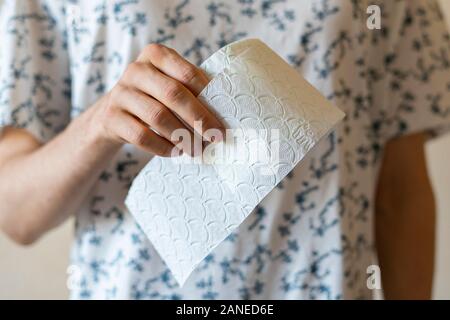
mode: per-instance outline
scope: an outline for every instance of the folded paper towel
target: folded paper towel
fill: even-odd
[[[329,102],[280,57],[262,42],[256,39],[237,41],[222,48],[200,66],[210,77],[211,81],[199,95],[199,99],[212,110],[232,133],[232,137],[240,136],[243,140],[226,139],[224,143],[211,145],[212,152],[200,162],[186,162],[187,155],[180,158],[167,158],[155,157],[146,165],[133,182],[125,202],[131,213],[171,271],[181,287],[195,267],[240,224],[262,200],[298,163],[325,134],[344,117],[343,113]]]

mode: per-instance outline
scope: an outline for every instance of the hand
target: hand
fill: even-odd
[[[180,154],[180,150],[194,156],[193,144],[196,134],[201,135],[205,141],[217,142],[223,139],[224,128],[219,121],[196,97],[207,84],[209,80],[203,72],[183,58],[174,50],[159,44],[150,44],[142,51],[137,60],[129,65],[116,85],[95,106],[93,123],[99,130],[101,137],[111,142],[118,143],[130,143],[159,156],[172,156]],[[180,135],[174,135],[175,130],[182,129],[184,138],[180,139]]]

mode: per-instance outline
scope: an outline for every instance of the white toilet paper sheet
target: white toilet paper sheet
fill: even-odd
[[[155,157],[146,165],[133,182],[125,202],[133,216],[171,271],[178,283],[182,286],[195,267],[242,222],[272,189],[298,164],[308,151],[344,117],[343,113],[328,101],[279,56],[262,42],[256,39],[250,39],[233,43],[221,49],[204,62],[201,67],[212,79],[198,97],[213,111],[232,134],[225,143],[213,144],[201,162],[188,161],[187,155],[177,159]]]

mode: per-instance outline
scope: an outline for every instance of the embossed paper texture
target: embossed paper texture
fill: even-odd
[[[344,117],[343,113],[329,102],[278,55],[258,39],[249,39],[230,44],[218,51],[202,64],[201,68],[210,76],[211,81],[198,97],[219,117],[232,134],[222,143],[212,145],[200,161],[181,161],[177,159],[154,157],[133,181],[126,200],[127,207],[171,271],[178,283],[182,286],[196,266],[219,244],[234,231],[270,191],[298,164],[308,151]]]

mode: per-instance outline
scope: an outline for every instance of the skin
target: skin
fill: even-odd
[[[76,212],[101,172],[124,143],[130,143],[150,153],[162,156],[179,155],[181,149],[189,154],[193,154],[189,147],[194,140],[194,133],[191,128],[195,128],[205,141],[217,142],[222,139],[224,130],[221,124],[195,96],[209,83],[207,77],[197,68],[184,59],[173,50],[157,44],[151,44],[144,49],[136,61],[130,64],[114,88],[76,119],[72,121],[64,131],[43,146],[34,138],[23,130],[6,128],[0,141],[0,226],[3,231],[18,243],[29,244],[37,240],[42,234],[55,227]],[[171,137],[175,129],[183,129],[189,135],[181,142]],[[157,131],[160,135],[149,129],[149,127]]]
[[[163,156],[171,156],[179,154],[180,149],[192,155],[188,147],[196,136],[191,128],[195,128],[204,140],[219,142],[223,136],[212,129],[224,130],[220,123],[195,97],[209,81],[206,76],[174,51],[161,45],[152,44],[146,47],[135,62],[130,64],[115,87],[80,116],[73,120],[64,131],[45,144],[40,144],[32,135],[21,129],[6,128],[0,140],[0,228],[12,239],[21,244],[31,244],[48,231],[56,227],[77,211],[101,172],[124,143],[130,143],[151,153]],[[394,140],[387,145],[378,186],[376,205],[376,228],[377,244],[386,298],[430,298],[434,245],[434,198],[428,179],[423,152],[424,134]],[[189,134],[188,139],[181,141],[171,136],[175,129],[185,129]],[[201,121],[202,126],[195,126],[194,121]],[[149,129],[149,127],[157,131],[160,135]]]
[[[435,243],[435,204],[433,192],[427,172],[425,153],[423,147],[428,136],[424,133],[419,133],[390,141],[386,146],[377,188],[376,203],[376,241],[385,299],[431,299],[434,265]]]

